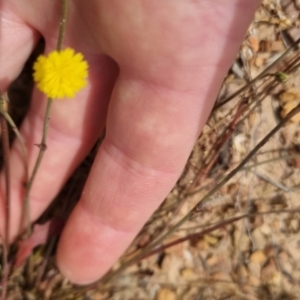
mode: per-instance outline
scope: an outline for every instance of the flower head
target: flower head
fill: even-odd
[[[53,51],[47,56],[42,55],[38,57],[33,67],[34,72],[33,76],[39,90],[45,94],[50,98],[54,99],[71,98],[81,89],[86,85],[86,78],[88,74],[88,65],[81,53],[75,53],[73,49],[67,48],[61,51]]]

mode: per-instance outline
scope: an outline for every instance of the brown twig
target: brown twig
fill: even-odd
[[[275,61],[271,64],[265,69],[256,77],[251,81],[247,84],[238,90],[221,102],[216,104],[213,110],[215,110],[221,107],[243,92],[250,86],[254,84],[268,74],[272,69],[275,66],[285,57],[292,51],[297,47],[300,42],[300,38],[299,38],[289,48]]]
[[[236,124],[239,118],[243,113],[246,107],[247,107],[245,103],[241,102],[238,106],[236,110],[236,112],[231,122],[225,131],[224,135],[221,139],[217,146],[217,149],[211,149],[211,151],[209,151],[214,153],[214,155],[203,171],[199,172],[195,179],[194,179],[193,183],[189,188],[187,192],[188,193],[193,190],[202,182],[209,173],[211,169],[217,161],[219,152],[229,139],[234,131],[235,129]]]
[[[291,210],[270,211],[260,212],[254,213],[244,214],[240,216],[234,217],[224,221],[222,221],[205,229],[200,232],[188,235],[184,237],[175,240],[150,251],[146,254],[140,259],[144,259],[156,254],[162,252],[167,249],[181,243],[186,241],[189,240],[199,239],[199,238],[212,232],[225,226],[233,223],[245,218],[254,217],[260,215],[272,214],[277,213],[291,213],[300,212],[300,209],[289,209]]]
[[[0,124],[2,132],[1,137],[2,141],[2,145],[4,165],[5,185],[5,222],[4,227],[3,250],[3,261],[2,284],[2,300],[6,300],[7,289],[7,285],[9,269],[8,260],[9,245],[10,231],[10,203],[11,199],[10,180],[10,167],[9,158],[10,154],[9,145],[9,136],[7,123],[5,118],[0,114]],[[1,97],[0,102],[1,110],[4,110],[4,102]]]

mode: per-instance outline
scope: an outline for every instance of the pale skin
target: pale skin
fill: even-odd
[[[223,79],[235,56],[258,5],[259,0],[166,0],[162,1],[124,0],[71,0],[64,47],[72,47],[83,53],[90,65],[88,84],[74,99],[54,102],[48,141],[48,148],[30,196],[32,221],[36,219],[49,204],[78,165],[87,154],[106,125],[106,137],[99,150],[80,200],[68,220],[60,240],[57,255],[57,264],[65,276],[75,283],[86,284],[95,281],[105,273],[125,250],[147,220],[171,190],[181,173],[194,144],[208,117]],[[3,93],[18,74],[41,34],[46,39],[46,52],[53,50],[56,45],[61,1],[45,0],[3,0],[0,4],[0,89]],[[21,128],[21,133],[25,139],[31,170],[34,164],[38,149],[34,144],[40,141],[46,100],[42,94],[34,90],[31,108]],[[18,148],[14,145],[11,152],[12,184],[12,211],[11,230],[13,238],[17,233],[21,211],[22,183],[24,176]],[[0,212],[1,227],[3,232],[3,208]]]

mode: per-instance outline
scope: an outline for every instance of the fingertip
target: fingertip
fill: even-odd
[[[119,232],[111,228],[101,224],[100,220],[84,209],[80,202],[72,213],[65,227],[59,242],[56,260],[57,266],[65,277],[74,284],[86,285],[94,282],[103,276],[110,268],[116,259],[121,255],[124,250],[124,246],[128,246],[133,237],[123,232]]]

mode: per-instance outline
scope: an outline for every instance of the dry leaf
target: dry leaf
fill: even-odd
[[[156,299],[159,300],[176,300],[176,294],[172,291],[170,289],[164,288],[160,290],[158,294]]]
[[[218,242],[218,238],[212,235],[204,235],[204,239],[209,245],[213,246],[217,244]]]
[[[254,36],[252,35],[248,37],[248,41],[249,45],[254,53],[258,52],[259,50],[259,40]]]
[[[280,112],[280,116],[283,118],[285,118],[289,112],[293,110],[299,103],[299,100],[294,100],[296,101],[291,101],[287,103],[285,103]],[[297,114],[291,118],[291,121],[294,123],[299,123],[300,121],[300,115],[299,113]]]
[[[254,252],[253,252],[250,257],[250,261],[254,263],[263,264],[264,264],[267,258],[265,254],[262,250],[258,250]]]
[[[261,265],[257,263],[251,262],[249,262],[248,267],[249,273],[253,276],[257,277],[258,278],[260,277],[261,269]]]
[[[181,275],[184,279],[189,280],[195,280],[197,278],[197,274],[195,272],[192,268],[185,268],[181,270]]]
[[[290,88],[285,90],[278,95],[279,102],[281,106],[285,106],[283,105],[289,102],[298,100],[299,102],[300,96],[300,91],[298,89],[294,88]]]

